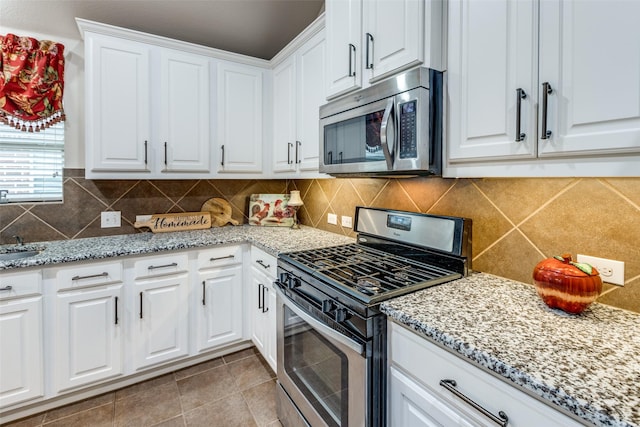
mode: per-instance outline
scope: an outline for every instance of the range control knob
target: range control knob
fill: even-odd
[[[322,301],[322,312],[324,313],[328,313],[334,310],[336,307],[335,303],[331,300],[327,299]]]
[[[289,275],[289,276],[287,279],[287,286],[289,289],[293,289],[300,286],[301,284],[300,279],[297,278],[293,276]]]
[[[347,309],[345,308],[337,308],[335,311],[335,321],[339,323],[344,322],[349,317],[349,313]]]

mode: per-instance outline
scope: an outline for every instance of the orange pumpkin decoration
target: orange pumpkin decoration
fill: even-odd
[[[564,254],[561,256],[557,256],[543,260],[536,265],[533,272],[533,280],[538,294],[547,305],[552,308],[558,308],[567,312],[576,314],[581,312],[597,299],[602,289],[602,281],[596,268],[586,263],[577,263],[573,262],[570,254]]]

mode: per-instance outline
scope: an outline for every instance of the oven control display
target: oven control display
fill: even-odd
[[[390,228],[406,231],[411,231],[411,217],[391,214],[387,216],[387,227]]]

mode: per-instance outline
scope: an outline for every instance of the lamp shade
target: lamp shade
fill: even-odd
[[[287,204],[289,206],[302,206],[303,202],[300,196],[300,191],[294,190],[290,192],[290,198]]]

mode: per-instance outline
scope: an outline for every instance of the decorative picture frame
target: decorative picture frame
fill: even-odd
[[[295,208],[288,206],[288,202],[290,198],[290,194],[251,194],[249,202],[248,214],[249,220],[249,225],[258,226],[289,227],[293,226],[294,220]]]

